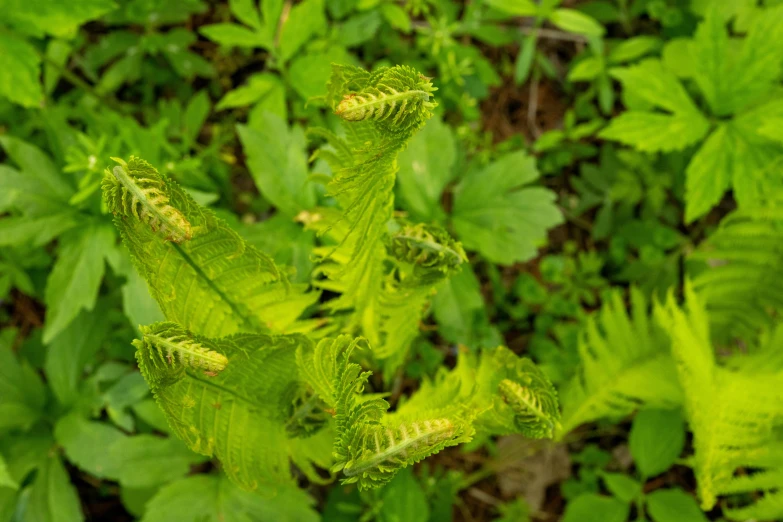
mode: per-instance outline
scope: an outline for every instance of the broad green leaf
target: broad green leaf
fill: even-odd
[[[739,55],[734,59],[726,59],[727,55],[731,55],[732,48],[725,22],[718,12],[718,3],[713,3],[712,7],[708,9],[703,22],[699,24],[695,35],[689,46],[692,63],[695,67],[693,77],[709,104],[714,114],[718,116],[725,116],[733,113],[758,100],[771,90],[775,82],[779,79],[781,71],[780,55],[783,50],[783,6],[770,8],[766,14],[755,21],[750,28]]]
[[[693,157],[686,170],[686,203],[685,222],[690,223],[707,213],[711,208],[719,202],[732,183],[735,140],[730,128],[726,125],[719,125],[710,135]]]
[[[779,82],[783,68],[780,57],[783,52],[783,4],[765,10],[764,15],[757,18],[751,26],[743,43],[743,48],[734,65],[732,72],[730,85],[732,97],[729,101],[731,112],[736,112],[743,109],[764,98]]]
[[[536,4],[530,0],[487,0],[486,3],[492,7],[509,14],[516,16],[535,16],[538,11]]]
[[[325,95],[327,83],[331,75],[331,63],[350,64],[356,61],[342,45],[331,45],[326,50],[308,52],[296,57],[290,64],[289,73],[289,80],[294,89],[306,100]]]
[[[410,142],[407,149],[403,150],[398,157],[397,189],[402,199],[402,207],[409,212],[413,220],[425,222],[442,222],[446,216],[440,202],[443,191],[453,177],[452,168],[456,159],[456,143],[451,128],[436,117],[428,123]]]
[[[206,90],[206,88],[197,93],[188,101],[183,115],[182,122],[183,145],[187,147],[191,147],[207,119],[211,111],[211,102]]]
[[[675,114],[690,115],[699,111],[683,86],[674,74],[665,69],[661,61],[656,59],[649,59],[629,67],[612,69],[611,75],[621,82],[624,90],[645,101]]]
[[[412,24],[409,14],[399,5],[392,3],[381,3],[380,10],[387,22],[394,28],[404,33],[410,33]]]
[[[17,481],[14,480],[9,471],[5,460],[0,453],[0,488],[10,488],[15,490],[19,488]]]
[[[265,198],[275,205],[278,211],[292,217],[304,210],[312,209],[316,202],[313,184],[308,179],[306,140],[304,133],[299,127],[289,128],[285,121],[272,114],[266,114],[263,118],[264,125],[259,130],[238,124],[237,129],[244,150],[248,157],[248,167],[258,188]]]
[[[264,0],[259,2],[267,34],[269,41],[275,41],[275,37],[277,36],[284,3],[283,0]]]
[[[216,106],[216,110],[221,110],[240,107],[244,107],[259,102],[271,94],[273,90],[277,89],[280,85],[280,81],[276,76],[266,73],[252,75],[245,84],[237,88],[226,93],[219,101]]]
[[[0,520],[6,520],[10,521],[13,520],[14,513],[18,502],[18,494],[16,490],[9,487],[0,487]]]
[[[0,69],[3,73],[0,77],[0,95],[24,107],[39,107],[43,104],[44,96],[40,81],[40,69],[41,59],[36,49],[26,41],[6,33],[0,35]],[[0,19],[3,19],[2,10],[0,6]]]
[[[660,49],[662,45],[661,39],[651,36],[637,36],[622,41],[610,51],[608,58],[610,64],[620,64],[635,60]]]
[[[260,47],[268,48],[271,47],[271,42],[265,39],[263,35],[240,25],[228,23],[220,23],[200,27],[199,32],[208,38],[224,46],[249,47],[249,48]]]
[[[286,522],[317,522],[319,517],[312,507],[313,501],[305,492],[294,487],[283,489],[273,496],[263,496],[257,493],[243,491],[222,476],[214,475],[196,475],[165,485],[148,504],[141,522],[170,522],[174,521],[225,522],[248,522],[263,521]]]
[[[37,37],[43,36],[44,33],[57,37],[68,38],[75,36],[78,27],[87,22],[113,10],[117,5],[111,0],[81,0],[74,2],[62,2],[58,0],[35,0],[28,2],[21,0],[3,0],[0,4],[0,20],[20,30]]]
[[[615,498],[601,496],[588,493],[579,496],[567,504],[564,516],[561,522],[626,522],[630,509],[629,505]]]
[[[555,26],[565,31],[592,36],[602,36],[605,31],[604,27],[591,17],[577,10],[560,8],[555,10],[548,18]]]
[[[123,487],[144,488],[170,483],[187,475],[191,465],[207,460],[205,457],[193,453],[179,440],[172,438],[163,438],[151,435],[142,434],[131,437],[123,437],[105,448],[109,461],[117,463],[117,476]]]
[[[695,499],[690,495],[679,489],[659,489],[646,496],[647,504],[647,509],[652,519],[656,522],[707,522],[708,519],[699,507]]]
[[[44,386],[36,372],[26,361],[19,361],[15,355],[12,349],[16,333],[14,329],[7,328],[0,332],[0,434],[12,428],[28,429],[42,416],[46,400],[46,392]]]
[[[434,315],[439,327],[439,334],[452,343],[458,343],[473,347],[494,347],[503,343],[498,330],[490,325],[485,304],[480,291],[480,284],[471,267],[465,265],[461,271],[442,283],[438,288],[437,293],[433,299],[433,307]]]
[[[520,85],[527,81],[529,77],[534,59],[536,54],[536,50],[538,39],[537,33],[535,32],[525,37],[524,39],[515,63],[514,74],[514,80],[517,85]]]
[[[115,247],[115,235],[112,227],[101,224],[91,224],[63,235],[59,247],[58,257],[48,278],[45,296],[45,301],[48,307],[46,323],[44,329],[44,342],[49,343],[72,322],[81,310],[93,310],[105,269],[104,259]]]
[[[601,476],[608,491],[617,498],[625,502],[630,503],[637,499],[642,494],[642,484],[630,477],[622,473],[613,473],[603,472]]]
[[[125,409],[133,406],[144,399],[148,396],[149,390],[142,375],[139,372],[133,371],[124,375],[119,379],[104,393],[103,398],[110,416],[116,422],[121,416]],[[133,425],[119,425],[128,431],[132,431]]]
[[[56,441],[63,449],[69,461],[94,477],[115,480],[119,479],[119,472],[123,462],[122,458],[110,452],[110,448],[127,437],[121,431],[103,422],[91,421],[84,418],[79,413],[74,412],[58,420],[54,430]]]
[[[49,197],[55,201],[59,200],[65,202],[73,195],[74,189],[47,155],[37,147],[12,136],[0,136],[0,144],[11,159],[21,170],[24,177],[34,181],[41,186],[36,191]],[[25,191],[28,186],[24,186]]]
[[[62,72],[67,65],[67,62],[73,51],[73,48],[67,41],[58,39],[53,39],[48,42],[45,55],[47,63],[45,63],[43,69],[44,85],[44,89],[47,95],[51,95],[60,79]]]
[[[783,122],[783,103],[778,99],[774,99],[770,102],[763,104],[750,111],[742,113],[734,118],[729,125],[735,144],[733,149],[734,159],[732,166],[732,182],[733,194],[740,207],[749,208],[770,200],[772,194],[780,192],[783,188],[783,178],[774,174],[780,167],[783,160],[783,144],[775,139],[775,134],[769,131],[770,126]]]
[[[315,36],[323,34],[326,30],[327,24],[324,12],[324,0],[305,0],[291,8],[289,15],[282,25],[280,36],[280,52],[282,61],[286,62],[308,41]]]
[[[381,13],[377,10],[369,10],[371,11],[360,12],[346,19],[339,27],[337,32],[340,43],[346,47],[356,47],[366,42],[376,36],[381,23]]]
[[[122,289],[123,310],[132,326],[137,329],[141,325],[149,324],[164,320],[164,317],[157,302],[151,297],[147,284],[139,274],[135,267],[129,264],[126,274],[127,280]]]
[[[670,71],[680,78],[691,78],[695,67],[693,63],[693,57],[690,53],[690,45],[691,41],[686,38],[680,37],[669,40],[664,46],[661,58],[666,69]]]
[[[689,47],[692,63],[695,67],[693,74],[693,78],[709,104],[714,114],[724,116],[730,112],[731,83],[735,81],[729,73],[730,62],[726,58],[729,53],[729,40],[725,21],[718,15],[716,7],[707,10],[705,18],[699,25]]]
[[[160,487],[156,486],[148,488],[131,488],[120,486],[119,496],[123,506],[131,515],[141,519],[146,511],[146,505],[159,491]]]
[[[0,452],[5,459],[10,477],[23,488],[26,484],[26,479],[30,478],[31,473],[42,464],[42,457],[50,454],[55,445],[55,441],[51,438],[51,431],[44,429],[37,430],[0,437]]]
[[[610,124],[599,133],[599,137],[616,141],[632,146],[641,151],[650,152],[668,152],[680,150],[700,141],[707,133],[709,129],[709,121],[698,112],[684,113],[672,115],[660,113],[637,111],[628,111],[612,119]]]
[[[258,31],[260,31],[264,29],[263,23],[260,17],[260,14],[256,6],[257,2],[254,0],[229,0],[229,8],[234,16],[243,23]]]
[[[22,518],[23,522],[79,522],[84,520],[78,495],[59,456],[55,451],[41,455],[41,463],[34,481],[29,491],[29,498]]]
[[[523,187],[539,177],[534,159],[522,151],[507,154],[483,169],[472,169],[462,180],[455,190],[452,218],[454,227],[466,249],[477,250],[490,261],[506,265],[528,260],[536,256],[539,246],[545,244],[548,229],[562,223],[563,217],[554,202],[556,194],[542,187]]]
[[[680,455],[683,449],[685,441],[685,427],[683,418],[679,410],[659,410],[650,409],[640,411],[634,419],[629,437],[629,446],[638,471],[644,477],[648,478],[653,477],[669,469]]]
[[[68,211],[39,217],[27,216],[11,216],[0,219],[0,246],[21,246],[25,245],[42,246],[61,234],[78,225],[78,218],[74,212]]]
[[[604,65],[602,61],[596,57],[590,56],[576,63],[569,72],[568,77],[568,81],[590,81],[596,78],[601,72]]]
[[[382,509],[380,513],[379,522],[427,522],[429,518],[429,507],[427,501],[427,497],[415,477],[411,468],[405,468],[399,472],[389,484],[384,487],[382,494]]]
[[[63,405],[71,405],[78,399],[86,365],[94,363],[94,356],[101,347],[102,342],[108,332],[109,320],[107,314],[108,308],[105,304],[92,311],[82,311],[67,327],[54,337],[47,348],[44,364],[48,383],[58,401]]]

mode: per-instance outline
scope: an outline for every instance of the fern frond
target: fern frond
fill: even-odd
[[[179,364],[194,369],[202,369],[206,375],[213,376],[224,370],[228,364],[228,360],[224,355],[208,349],[197,342],[180,327],[174,323],[157,323],[147,327],[142,326],[140,329],[143,336],[141,340],[134,342],[137,349],[148,352],[146,356],[148,364],[173,366]]]
[[[363,322],[365,334],[375,347],[375,356],[384,360],[384,378],[389,381],[395,372],[405,361],[410,346],[419,333],[419,326],[438,283],[457,272],[467,259],[460,243],[449,236],[447,232],[437,225],[406,225],[387,239],[387,252],[398,262],[396,268],[385,279],[380,292],[372,304],[375,311],[372,315],[373,323]]]
[[[503,379],[499,385],[499,392],[502,398],[511,408],[514,412],[514,421],[519,427],[519,431],[532,438],[554,438],[556,425],[553,419],[558,412],[557,399],[554,393],[537,393],[531,388],[509,379]]]
[[[456,367],[449,371],[442,370],[433,381],[425,380],[418,391],[400,405],[395,413],[389,416],[395,420],[425,416],[429,417],[454,415],[472,422],[475,430],[483,435],[503,435],[518,433],[533,438],[552,438],[559,429],[560,415],[556,390],[541,370],[529,359],[519,357],[507,348],[500,347],[483,351],[479,357],[466,351],[460,353]]]
[[[164,179],[145,161],[135,158],[122,167],[130,179],[151,179],[165,181],[165,192],[170,207],[177,210],[191,224],[192,238],[181,243],[167,241],[132,211],[116,213],[115,223],[136,267],[149,285],[150,291],[168,320],[176,323],[195,333],[209,337],[219,337],[240,331],[253,332],[286,332],[296,329],[295,320],[319,297],[317,292],[305,293],[303,286],[291,288],[286,277],[270,258],[247,243],[223,221],[207,209],[202,208],[173,181]],[[107,200],[116,200],[113,205],[130,202],[111,180],[104,184]]]
[[[388,250],[392,257],[402,262],[415,266],[413,285],[419,285],[433,284],[457,271],[462,263],[467,262],[467,256],[460,242],[456,241],[442,228],[434,225],[418,224],[403,226],[401,230],[391,236],[389,240]],[[404,282],[408,286],[412,286],[410,282]]]
[[[335,114],[348,121],[359,121],[368,120],[373,122],[383,131],[394,134],[405,134],[421,126],[432,114],[432,110],[436,104],[430,100],[435,89],[429,80],[414,69],[406,66],[399,66],[391,68],[380,69],[367,78],[368,82],[356,91],[346,93],[335,109]]]
[[[353,338],[347,335],[341,335],[335,338],[326,338],[319,341],[316,345],[310,344],[302,344],[297,349],[296,357],[298,369],[302,378],[329,407],[335,408],[334,382],[339,366],[338,362],[343,353],[350,353],[361,344],[365,342],[363,338]]]
[[[171,205],[166,183],[160,174],[148,164],[132,156],[129,161],[130,165],[120,158],[112,158],[120,164],[111,171],[107,168],[102,183],[104,198],[110,211],[117,215],[132,216],[148,224],[150,228],[166,240],[182,243],[192,238],[192,228],[190,223],[180,211]]]
[[[493,350],[487,350],[482,353],[476,375],[476,389],[472,406],[483,413],[476,419],[476,426],[486,432],[495,435],[519,433],[531,438],[552,438],[560,429],[560,414],[557,393],[550,381],[536,365],[528,359],[519,357],[505,347],[501,346]]]
[[[333,255],[345,256],[350,260],[338,271],[329,271],[329,277],[343,288],[342,295],[329,304],[335,310],[354,309],[353,327],[360,325],[374,293],[378,291],[381,281],[379,265],[383,257],[383,239],[386,233],[386,223],[392,218],[393,204],[393,188],[397,169],[396,157],[416,130],[422,126],[432,114],[433,102],[429,101],[430,94],[434,89],[428,81],[411,68],[404,66],[380,69],[371,73],[355,67],[334,65],[328,91],[327,99],[335,111],[345,119],[348,141],[336,141],[333,136],[323,135],[339,153],[331,159],[345,167],[337,171],[327,188],[330,195],[336,198],[344,211],[339,220],[347,222],[347,231],[324,261]],[[349,165],[344,153],[346,147],[350,148],[352,157]],[[419,92],[427,92],[426,101]]]
[[[640,291],[632,288],[630,293],[631,311],[629,316],[621,292],[613,293],[598,312],[588,319],[579,343],[581,365],[573,379],[562,389],[563,415],[563,435],[581,424],[607,417],[616,418],[626,416],[642,405],[647,405],[666,408],[681,404],[681,392],[677,382],[675,366],[669,351],[669,341],[664,333],[649,317],[649,306]]]
[[[717,364],[710,338],[708,315],[703,302],[688,281],[685,288],[686,304],[681,308],[670,293],[665,305],[656,306],[656,315],[669,334],[680,380],[684,393],[686,414],[694,437],[694,471],[697,479],[699,496],[704,509],[709,510],[715,505],[718,495],[732,492],[736,484],[734,474],[738,467],[752,464],[755,456],[774,441],[774,427],[780,424],[783,414],[783,372],[767,373],[732,371]]]
[[[779,276],[783,268],[783,211],[779,206],[736,211],[722,220],[719,229],[714,233],[690,256],[689,261],[694,287],[705,302],[708,309],[713,332],[723,339],[733,335],[752,338],[761,326],[770,324],[772,317],[771,312],[783,310],[783,282]]]
[[[362,372],[358,364],[348,362],[353,348],[349,347],[343,354],[334,387],[337,437],[334,448],[335,464],[332,471],[342,471],[345,477],[342,483],[357,483],[361,490],[377,487],[388,482],[398,470],[421,460],[447,447],[469,440],[473,432],[470,422],[458,416],[412,419],[401,422],[395,417],[386,417],[385,413],[389,406],[385,400],[378,398],[363,399],[359,396],[372,372]]]
[[[240,334],[214,339],[194,334],[172,323],[157,323],[146,328],[147,334],[142,340],[135,342],[140,370],[175,434],[194,451],[219,458],[228,477],[244,489],[272,488],[293,482],[290,472],[286,427],[290,419],[292,395],[299,389],[295,358],[296,348],[312,342],[302,335],[275,336],[259,334]],[[214,361],[224,368],[217,374],[205,374],[201,363],[190,364],[190,358],[167,360],[160,338],[174,340],[180,345],[184,339],[199,347],[199,355]]]

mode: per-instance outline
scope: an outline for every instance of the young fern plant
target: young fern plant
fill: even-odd
[[[295,485],[293,465],[314,482],[328,480],[315,468],[328,469],[364,490],[386,484],[397,471],[447,447],[471,440],[473,434],[523,433],[534,437],[553,436],[560,424],[555,391],[538,368],[503,348],[462,363],[446,378],[425,385],[392,414],[385,399],[361,393],[372,375],[351,358],[360,346],[364,363],[380,361],[387,381],[404,362],[429,301],[439,283],[456,272],[467,259],[461,245],[436,226],[394,222],[392,212],[397,153],[431,114],[433,88],[427,79],[408,67],[385,68],[372,73],[353,67],[335,66],[328,97],[335,112],[346,120],[345,139],[323,130],[312,132],[332,145],[317,152],[332,165],[334,175],[327,188],[338,204],[301,215],[299,220],[321,233],[324,243],[314,253],[322,258],[311,285],[292,285],[272,258],[248,244],[208,209],[199,206],[177,185],[140,158],[132,158],[104,174],[104,197],[134,263],[167,320],[141,328],[142,338],[134,342],[139,368],[174,432],[193,450],[219,459],[227,476],[242,488],[271,490]],[[320,288],[339,295],[322,303]],[[455,390],[467,400],[453,401]],[[333,452],[314,450],[332,444]],[[302,317],[306,310],[323,317]]]

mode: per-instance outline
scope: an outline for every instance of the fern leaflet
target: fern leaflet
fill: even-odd
[[[128,163],[118,158],[111,158],[120,164],[111,171],[107,169],[102,184],[105,201],[112,213],[134,217],[148,224],[152,230],[159,233],[164,239],[180,243],[192,239],[192,228],[190,223],[180,211],[171,205],[166,183],[160,174],[148,164],[132,156]]]
[[[677,383],[675,367],[669,351],[669,343],[664,333],[649,317],[649,306],[640,291],[632,288],[630,293],[631,311],[629,316],[620,292],[613,293],[598,312],[588,320],[579,342],[581,365],[573,379],[562,389],[563,411],[563,435],[581,424],[608,417],[617,418],[628,415],[642,405],[670,407],[681,403],[681,392]]]

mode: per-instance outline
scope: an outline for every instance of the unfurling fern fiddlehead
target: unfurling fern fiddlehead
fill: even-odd
[[[499,347],[494,350],[484,352],[476,376],[477,390],[473,400],[476,405],[484,403],[493,405],[477,419],[477,424],[490,433],[497,434],[519,433],[529,438],[552,438],[560,429],[560,414],[557,393],[554,387],[540,368],[527,358],[521,358],[505,347]]]
[[[334,383],[335,420],[338,435],[334,447],[335,464],[332,471],[342,471],[345,476],[342,483],[357,483],[362,490],[380,486],[389,481],[399,469],[424,459],[446,447],[469,441],[473,433],[470,421],[457,414],[449,416],[396,421],[386,415],[389,404],[381,398],[368,398],[361,400],[359,395],[372,372],[362,372],[360,366],[349,361],[353,347],[349,347],[342,355]],[[460,411],[455,408],[452,413]]]
[[[142,339],[132,342],[139,352],[139,357],[144,357],[147,367],[159,368],[168,367],[175,368],[179,366],[203,371],[206,376],[214,376],[224,370],[228,364],[228,359],[222,354],[208,348],[196,340],[184,329],[175,323],[161,322],[148,326],[141,326]]]
[[[455,273],[463,262],[467,262],[467,257],[461,243],[455,240],[443,229],[432,224],[404,225],[401,230],[389,238],[387,249],[392,256],[399,261],[410,264],[414,267],[414,274],[415,284],[422,285],[432,284]]]
[[[523,385],[510,379],[503,379],[499,385],[499,392],[504,401],[510,406],[514,413],[514,422],[520,427],[520,431],[532,438],[551,438],[555,436],[556,423],[551,413],[557,410],[556,398],[549,394],[536,394],[532,388]]]
[[[106,170],[102,185],[105,200],[110,211],[116,214],[132,216],[145,222],[165,239],[178,243],[190,240],[192,236],[192,228],[190,223],[181,212],[170,204],[166,182],[152,166],[143,160],[131,156],[128,163],[118,158],[111,158],[120,164],[111,171]]]

